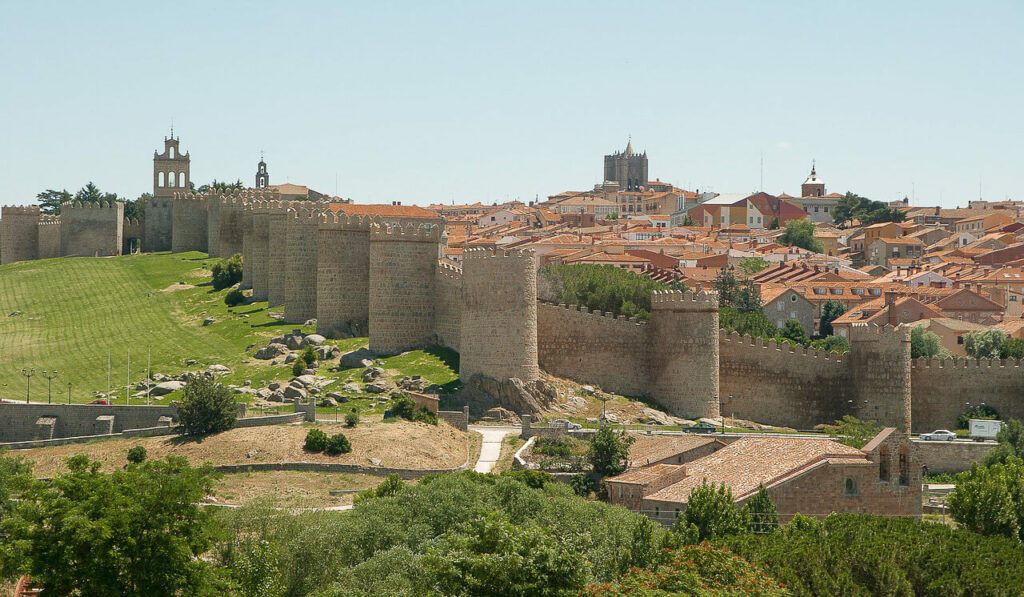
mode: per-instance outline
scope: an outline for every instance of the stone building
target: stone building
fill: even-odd
[[[173,218],[173,198],[175,193],[187,192],[190,188],[190,156],[188,152],[182,155],[179,146],[179,139],[173,136],[173,129],[170,137],[164,137],[164,153],[154,151],[153,166],[153,191],[152,198],[146,206],[144,249],[148,251],[163,251],[172,249]]]
[[[617,182],[619,191],[641,191],[648,183],[648,159],[645,151],[641,154],[634,153],[630,139],[625,150],[604,156],[604,173],[603,180],[609,182]]]

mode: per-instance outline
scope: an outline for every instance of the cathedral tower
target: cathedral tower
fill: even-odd
[[[801,186],[801,197],[821,197],[825,195],[825,183],[816,175],[816,164],[812,161],[812,168],[808,177]]]
[[[614,181],[618,183],[620,190],[631,191],[638,191],[648,183],[648,161],[646,153],[638,154],[634,152],[630,139],[624,152],[617,152],[613,154],[604,156],[604,181]]]

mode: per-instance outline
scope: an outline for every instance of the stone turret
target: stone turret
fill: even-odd
[[[320,215],[328,210],[327,204],[303,202],[287,212],[286,225],[287,251],[288,266],[285,270],[285,322],[301,324],[308,320],[316,317],[317,299],[318,234]]]
[[[678,416],[691,417],[717,417],[720,413],[719,390],[719,365],[718,298],[716,293],[665,291],[655,291],[651,298],[651,314],[647,337],[648,393],[656,401]]]
[[[374,225],[370,232],[369,280],[369,314],[370,350],[382,354],[392,354],[413,348],[431,345],[434,340],[434,286],[442,227],[419,224]]]
[[[171,251],[176,253],[190,251],[199,251],[206,252],[208,248],[208,196],[191,193],[180,192],[173,195],[172,205]]]
[[[475,249],[466,251],[463,258],[463,309],[461,318],[460,361],[460,377],[465,381],[478,374],[496,380],[515,378],[528,382],[539,379],[537,352],[537,305],[536,284],[537,272],[533,251]]]
[[[76,201],[63,203],[61,207],[61,222],[60,231],[62,256],[114,256],[121,255],[123,243],[124,202],[81,203]]]
[[[853,414],[861,419],[874,420],[883,425],[897,427],[903,434],[911,431],[911,377],[910,326],[902,326],[895,328],[864,324],[854,324],[850,330],[850,375],[854,390]]]
[[[38,258],[38,226],[40,219],[40,208],[36,206],[3,206],[0,215],[0,264],[5,264],[27,260],[33,260]]]
[[[287,248],[287,213],[293,202],[285,201],[270,201],[267,215],[268,235],[267,259],[268,267],[268,277],[267,298],[269,307],[280,306],[284,304],[285,298],[285,272],[288,267]]]
[[[369,317],[370,251],[370,227],[383,225],[379,218],[348,216],[343,213],[328,213],[321,216],[318,233],[318,245],[317,310],[318,332],[329,337],[338,337],[344,334],[362,336],[367,334]]]

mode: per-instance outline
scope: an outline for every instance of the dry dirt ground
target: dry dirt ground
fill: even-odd
[[[214,494],[219,504],[234,505],[243,505],[257,499],[271,498],[274,506],[288,508],[319,508],[352,505],[356,492],[377,486],[384,479],[376,476],[339,473],[311,473],[288,471],[272,471],[225,475],[216,483]],[[341,495],[331,495],[330,491],[349,490]]]
[[[443,423],[436,426],[420,423],[400,422],[362,424],[350,430],[342,425],[322,424],[315,425],[329,435],[340,432],[347,436],[353,448],[352,453],[335,456],[308,453],[303,450],[303,441],[312,424],[286,425],[234,429],[208,437],[200,441],[171,436],[143,438],[100,440],[95,442],[24,450],[16,454],[35,462],[34,473],[37,477],[50,477],[66,469],[64,462],[70,456],[84,454],[103,463],[105,471],[124,466],[128,449],[137,445],[145,446],[149,458],[161,458],[169,454],[183,456],[193,464],[231,464],[285,462],[329,462],[411,468],[444,468],[461,466],[467,459],[467,451],[473,444],[469,435]]]

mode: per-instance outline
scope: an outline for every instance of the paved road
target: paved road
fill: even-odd
[[[476,472],[485,473],[491,472],[496,462],[500,456],[501,448],[504,436],[518,430],[518,428],[508,427],[472,426],[470,430],[480,433],[483,437],[480,456],[474,469]]]

